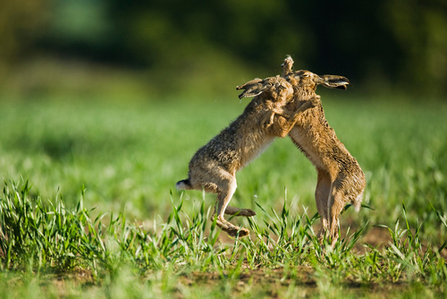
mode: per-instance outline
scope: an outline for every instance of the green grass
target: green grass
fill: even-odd
[[[389,99],[342,100],[330,94],[323,96],[327,117],[339,137],[364,169],[368,180],[364,203],[367,207],[356,213],[348,208],[341,217],[341,239],[333,251],[317,243],[314,232],[320,227],[313,197],[316,180],[314,168],[287,138],[278,140],[261,156],[238,174],[238,186],[232,205],[255,209],[259,215],[251,219],[235,219],[230,220],[252,230],[250,238],[231,239],[219,230],[210,218],[215,196],[196,191],[179,193],[174,190],[175,181],[186,178],[188,162],[194,152],[216,134],[242,111],[246,102],[218,98],[203,102],[177,100],[142,104],[115,104],[79,102],[55,102],[3,103],[0,108],[0,174],[4,181],[0,202],[0,297],[90,297],[94,298],[227,297],[388,297],[445,296],[447,275],[446,257],[447,225],[447,182],[447,143],[445,139],[447,105],[441,102],[411,103]]]

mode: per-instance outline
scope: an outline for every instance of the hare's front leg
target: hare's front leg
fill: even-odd
[[[284,113],[278,113],[274,108],[273,110],[279,117],[274,121],[274,125],[272,127],[272,133],[276,136],[281,138],[286,136],[295,125],[298,120],[300,113],[310,108],[314,107],[318,104],[320,100],[320,96],[316,95],[316,96],[306,101],[298,107],[295,111],[291,111],[284,107],[282,107]],[[291,116],[284,116],[288,114]]]
[[[267,111],[261,118],[259,123],[262,128],[266,128],[270,127],[273,123],[274,121],[275,111]],[[282,112],[281,110],[280,112]]]
[[[296,115],[296,111],[290,110],[286,108],[283,106],[278,106],[280,107],[275,107],[268,111],[261,117],[260,122],[261,127],[266,128],[267,128],[274,124],[275,119],[275,115],[280,116],[281,116],[286,119],[290,119]]]
[[[306,101],[302,104],[300,105],[296,111],[297,113],[302,112],[308,109],[312,108],[316,106],[320,103],[321,103],[321,96],[317,95],[315,95],[315,96]]]

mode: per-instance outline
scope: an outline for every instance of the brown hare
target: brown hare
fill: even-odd
[[[189,164],[188,178],[177,182],[176,186],[178,190],[187,190],[196,189],[217,194],[217,217],[216,224],[230,236],[245,236],[250,233],[247,229],[238,227],[230,223],[224,218],[224,214],[244,216],[252,216],[256,213],[249,209],[239,209],[228,205],[237,187],[235,173],[256,158],[267,146],[271,144],[275,137],[286,137],[301,112],[319,104],[319,96],[307,97],[308,100],[302,101],[295,98],[292,85],[280,76],[266,78],[265,80],[256,79],[236,88],[244,90],[239,97],[255,96],[238,118],[194,154]],[[295,110],[289,110],[284,107],[289,103]]]
[[[338,224],[339,216],[346,203],[351,203],[355,208],[357,212],[360,208],[364,189],[366,184],[364,174],[356,160],[339,140],[335,133],[326,120],[321,101],[316,106],[299,114],[295,125],[288,134],[294,143],[316,167],[318,175],[315,197],[318,211],[321,216],[323,228],[319,233],[321,243],[328,233],[331,239],[331,248],[335,245],[338,238]],[[319,76],[309,71],[303,70],[292,72],[293,59],[287,57],[283,66],[283,77],[293,85],[295,96],[305,100],[316,97],[315,91],[318,85],[333,88],[346,89],[349,82],[345,77],[332,75]]]

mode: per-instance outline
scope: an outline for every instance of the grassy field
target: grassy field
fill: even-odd
[[[278,140],[256,160],[238,174],[238,187],[231,205],[255,209],[257,216],[252,219],[231,219],[252,231],[250,238],[230,239],[216,227],[210,217],[215,197],[198,191],[176,192],[174,186],[178,180],[186,178],[188,163],[193,153],[241,113],[247,101],[216,98],[200,101],[176,100],[145,103],[132,101],[128,104],[72,99],[35,100],[27,102],[8,101],[0,104],[0,176],[4,181],[0,201],[0,294],[2,298],[78,297],[89,298],[130,298],[275,297],[376,298],[446,297],[447,287],[447,181],[447,120],[447,103],[434,101],[409,102],[388,98],[342,99],[343,94],[321,93],[327,118],[340,139],[357,159],[364,170],[368,180],[364,201],[365,207],[357,214],[349,207],[341,217],[341,239],[333,251],[317,244],[315,236],[319,223],[313,196],[316,180],[315,169],[287,138]]]

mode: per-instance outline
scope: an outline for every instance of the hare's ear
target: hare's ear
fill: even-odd
[[[320,76],[316,83],[328,88],[333,88],[346,90],[348,85],[350,84],[349,80],[345,77],[336,75],[322,75],[324,76]]]
[[[238,96],[241,100],[244,97],[254,97],[262,93],[267,87],[264,83],[264,80],[257,78],[256,78],[240,86],[237,86],[236,89],[239,90],[244,89],[244,91]]]
[[[281,66],[283,70],[282,77],[286,77],[287,75],[292,73],[293,72],[292,70],[294,62],[291,56],[289,55],[288,54],[284,61],[281,65]]]

